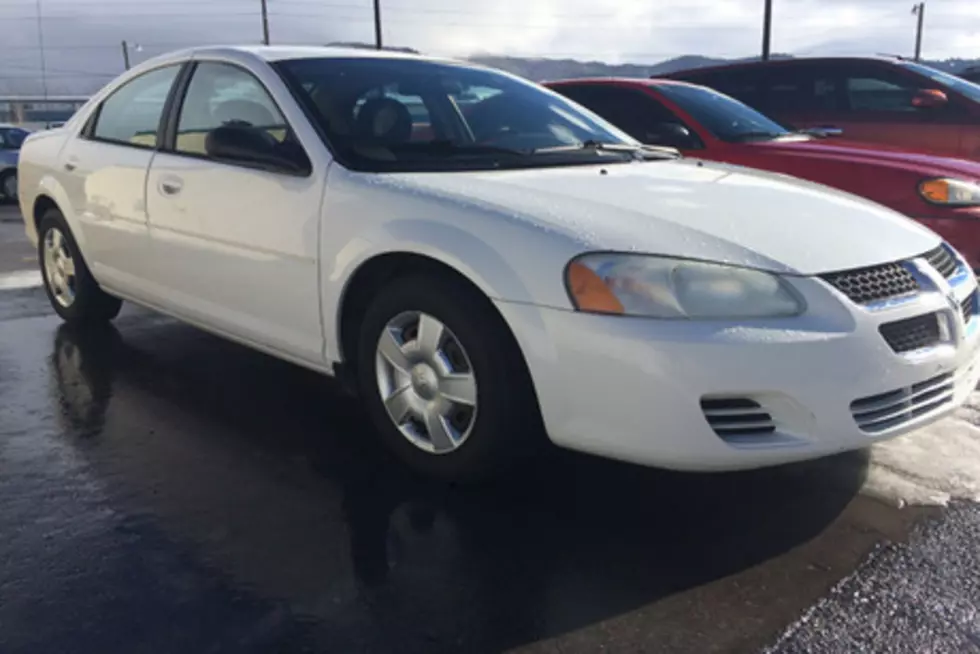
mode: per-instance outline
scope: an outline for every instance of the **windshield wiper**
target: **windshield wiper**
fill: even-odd
[[[639,160],[652,159],[675,159],[681,157],[680,152],[673,148],[647,145],[635,145],[624,143],[610,143],[590,139],[577,144],[535,149],[532,154],[546,154],[564,152],[607,152],[628,154]]]

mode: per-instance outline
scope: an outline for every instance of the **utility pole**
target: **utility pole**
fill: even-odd
[[[925,7],[925,2],[923,1],[913,6],[912,13],[917,15],[917,26],[915,48],[914,60],[919,61],[921,57],[921,51],[923,31]]]
[[[382,38],[381,17],[380,0],[374,0],[374,16],[376,49],[382,49]]]
[[[48,98],[48,87],[47,80],[45,47],[43,34],[42,11],[41,0],[36,0],[37,24],[37,36],[40,55],[40,71],[43,94],[44,98]]]
[[[263,44],[268,45],[270,44],[268,19],[267,0],[261,0],[261,12],[263,32]]]
[[[771,33],[772,15],[772,0],[765,0],[762,52],[762,61],[770,60]]]
[[[130,59],[128,45],[127,41],[124,39],[121,43],[124,65],[126,71],[130,70]]]

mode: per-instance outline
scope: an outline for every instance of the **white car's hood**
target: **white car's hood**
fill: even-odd
[[[811,274],[861,267],[919,255],[938,245],[941,240],[933,232],[880,205],[836,190],[784,176],[729,165],[687,160],[490,172],[398,174],[395,184],[451,200],[482,205],[580,240],[584,249],[632,251],[712,260],[788,273]]]

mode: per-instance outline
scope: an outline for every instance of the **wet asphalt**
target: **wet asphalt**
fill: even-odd
[[[377,446],[363,413],[330,380],[140,309],[127,306],[110,329],[79,332],[59,324],[39,288],[0,291],[0,654],[146,652],[679,652],[934,651],[980,651],[976,555],[980,516],[969,504],[944,512],[891,508],[858,494],[867,472],[868,454],[859,452],[805,464],[737,474],[684,476],[555,451],[492,484],[465,488],[429,483],[406,474]],[[31,250],[0,209],[0,271],[21,269]],[[921,639],[901,638],[901,625],[877,609],[911,604],[932,621]]]

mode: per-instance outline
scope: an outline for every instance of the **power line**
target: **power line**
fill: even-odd
[[[167,13],[150,12],[146,13],[125,13],[114,12],[97,15],[89,14],[48,14],[40,16],[42,21],[60,20],[77,20],[111,18],[172,18],[182,20],[194,21],[204,18],[222,19],[227,18],[256,18],[257,12],[195,13],[191,15],[171,12]],[[38,21],[37,16],[15,16],[13,17],[4,17],[3,21]]]

